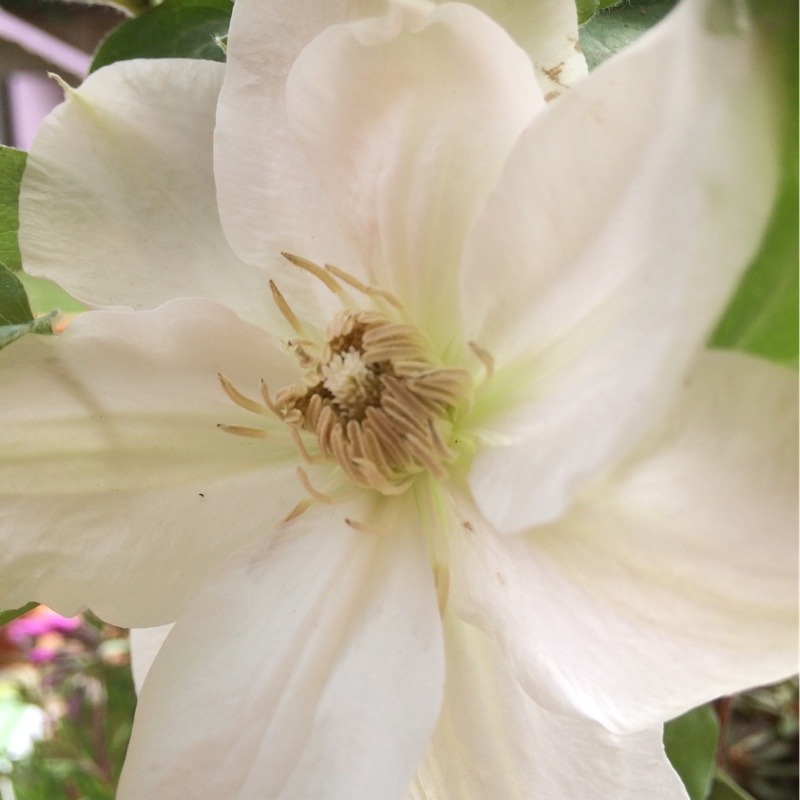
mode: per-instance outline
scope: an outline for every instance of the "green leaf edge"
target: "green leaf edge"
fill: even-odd
[[[19,277],[0,261],[0,326],[27,324],[34,320],[34,315],[24,286]]]
[[[590,20],[600,11],[619,4],[624,0],[577,0],[576,4],[578,16],[578,25],[584,24]]]
[[[19,214],[19,192],[23,174],[27,161],[27,152],[0,144],[0,261],[13,271],[19,271],[22,265],[18,242]]]
[[[764,57],[770,61],[774,87],[783,109],[781,173],[783,177],[770,220],[760,246],[709,341],[712,347],[736,349],[797,369],[800,358],[800,340],[797,335],[800,324],[798,265],[800,259],[798,178],[800,171],[798,148],[800,138],[798,86],[800,75],[796,32],[800,23],[800,11],[795,0],[775,0],[767,4],[750,0],[751,13],[762,34]]]
[[[47,335],[52,334],[52,323],[58,316],[60,312],[56,311],[52,311],[47,315],[23,324],[11,325],[0,325],[0,349],[3,349],[22,337],[31,333]]]
[[[1,627],[16,619],[29,611],[37,607],[39,603],[35,601],[31,601],[23,606],[16,609],[10,610],[0,611],[0,627]]]
[[[233,0],[165,0],[164,2],[151,8],[135,17],[124,21],[109,33],[96,49],[89,70],[90,74],[101,68],[120,61],[136,58],[187,57],[180,54],[162,52],[160,47],[154,47],[150,34],[157,28],[174,15],[190,9],[222,11],[229,17],[233,9]],[[220,46],[217,61],[225,61],[225,50]]]
[[[673,767],[680,777],[691,800],[705,800],[715,775],[715,758],[719,733],[718,717],[710,705],[704,705],[691,710],[665,724],[663,739],[666,753]]]
[[[717,770],[714,779],[710,792],[706,800],[756,800],[752,795],[733,781],[733,779],[721,770]]]

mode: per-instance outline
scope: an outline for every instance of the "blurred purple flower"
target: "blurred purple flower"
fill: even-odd
[[[7,633],[9,640],[18,645],[23,644],[29,639],[33,639],[51,633],[67,633],[75,630],[81,625],[80,617],[66,618],[61,616],[48,608],[41,606],[29,614],[18,618],[7,624]],[[31,660],[36,660],[34,654],[38,649],[46,650],[50,648],[33,648],[29,654]]]

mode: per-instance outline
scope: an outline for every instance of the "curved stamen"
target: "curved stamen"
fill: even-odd
[[[351,518],[345,518],[344,521],[347,525],[359,531],[377,536],[386,533],[387,529],[385,526],[375,526],[366,524]]]
[[[488,381],[494,375],[494,360],[490,353],[478,345],[474,342],[470,341],[467,345],[481,362],[485,370],[485,377]]]
[[[325,504],[334,504],[334,500],[318,490],[312,485],[306,472],[303,468],[298,466],[297,471],[298,476],[303,486],[312,497],[319,502]]]
[[[391,292],[366,285],[347,272],[331,264],[326,264],[325,269],[361,293],[369,297],[378,297],[384,300],[398,310],[403,310],[403,305],[399,299]]]
[[[221,430],[227,433],[242,437],[265,439],[269,437],[269,434],[264,429],[246,426],[218,423],[217,427]]]
[[[320,459],[311,455],[308,451],[304,444],[297,428],[293,426],[289,426],[288,429],[293,442],[295,445],[300,455],[307,464],[311,465],[319,463]]]
[[[218,378],[221,385],[227,396],[235,403],[244,409],[263,416],[268,416],[265,413],[268,409],[244,395],[236,389],[228,378],[221,373],[218,373]]]
[[[273,297],[275,303],[281,313],[289,324],[298,335],[302,337],[308,337],[300,322],[281,293],[274,282],[270,279],[269,284]]]
[[[343,293],[343,287],[333,279],[330,274],[314,263],[304,258],[282,251],[281,255],[296,266],[308,272],[319,280],[330,290],[338,296]]]
[[[263,378],[260,382],[260,393],[268,410],[280,419],[283,420],[283,415],[278,407],[275,405],[270,396],[268,385]]]

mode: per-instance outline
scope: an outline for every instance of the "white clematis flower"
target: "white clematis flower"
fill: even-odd
[[[35,598],[68,615],[85,606],[118,625],[153,626],[177,620],[144,683],[119,798],[330,798],[596,797],[672,799],[686,796],[662,751],[660,723],[711,697],[789,675],[795,664],[796,379],[790,371],[738,354],[703,351],[703,344],[759,241],[777,184],[774,115],[757,39],[721,6],[689,0],[642,41],[549,104],[544,99],[581,73],[571,3],[541,2],[525,20],[513,3],[363,2],[236,0],[227,64],[174,60],[120,63],[95,73],[46,121],[31,153],[22,188],[20,241],[26,266],[105,310],[82,315],[57,339],[29,337],[0,353],[0,394],[6,419],[0,450],[4,566],[1,604],[9,608]]]

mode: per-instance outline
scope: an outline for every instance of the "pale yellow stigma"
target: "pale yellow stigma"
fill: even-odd
[[[329,362],[321,366],[324,388],[331,393],[333,402],[339,407],[348,410],[349,415],[362,418],[367,407],[375,404],[379,400],[381,389],[380,380],[374,369],[363,362],[361,355],[353,348],[345,353],[335,353]]]

